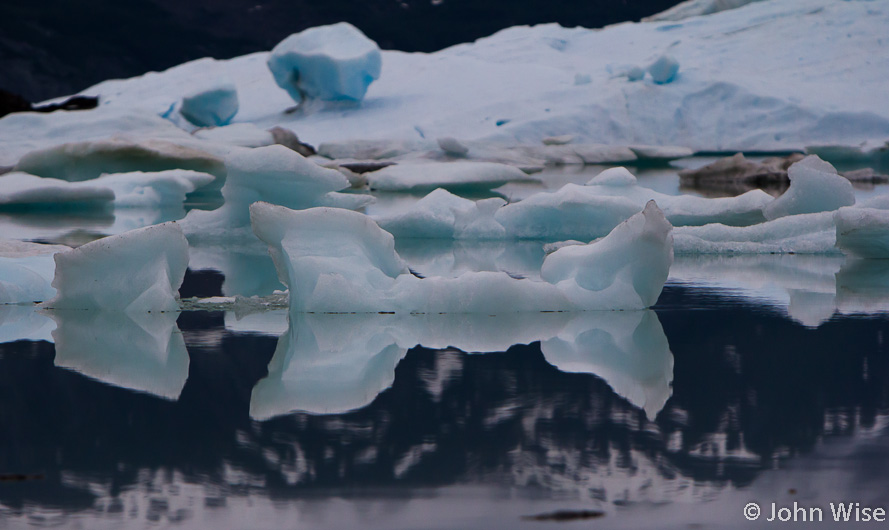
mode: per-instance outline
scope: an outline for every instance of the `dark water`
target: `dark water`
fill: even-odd
[[[713,290],[674,285],[667,287],[654,313],[627,335],[604,326],[576,335],[581,354],[598,358],[602,373],[561,371],[550,339],[486,354],[413,346],[392,363],[394,370],[358,410],[326,414],[290,413],[259,421],[256,402],[263,378],[278,368],[277,336],[227,330],[224,313],[183,313],[178,320],[188,355],[187,377],[176,400],[103,383],[118,376],[93,372],[91,378],[62,367],[51,343],[19,341],[0,345],[0,474],[0,528],[60,525],[64,527],[375,528],[653,527],[748,526],[740,511],[749,500],[807,503],[820,506],[837,499],[889,505],[885,474],[889,467],[889,320],[886,316],[836,317],[812,330],[777,312]],[[641,346],[653,350],[632,362],[672,364],[665,405],[633,389],[650,385],[637,369],[606,360],[614,352],[632,357]],[[558,510],[594,510],[604,516],[567,523],[528,520],[521,517]],[[656,352],[661,327],[670,351]],[[362,378],[377,377],[369,367]],[[330,395],[327,407],[342,396]],[[343,325],[340,335],[355,332]]]

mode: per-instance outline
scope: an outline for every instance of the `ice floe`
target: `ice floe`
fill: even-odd
[[[854,189],[848,179],[838,175],[834,167],[813,154],[790,166],[787,171],[791,186],[785,193],[763,208],[763,214],[770,220],[789,215],[813,213],[836,210],[844,206],[849,206],[855,203]]]
[[[57,293],[51,284],[55,271],[54,254],[71,250],[63,245],[49,245],[11,240],[0,239],[0,305],[9,304],[30,304],[50,299]]]
[[[321,167],[280,144],[252,149],[235,149],[226,157],[227,177],[221,192],[225,201],[221,208],[211,211],[191,211],[183,222],[184,228],[190,237],[230,237],[232,229],[249,227],[250,220],[249,207],[254,202],[265,201],[295,209],[302,209],[325,205],[349,208],[357,208],[371,201],[371,197],[367,195],[335,193],[350,187],[348,180],[338,171]]]
[[[872,208],[853,208],[845,207],[838,210],[834,216],[836,224],[836,245],[845,252],[861,258],[876,258],[889,259],[889,210]]]
[[[297,312],[402,312],[429,313],[482,313],[606,309],[641,309],[653,305],[660,293],[672,260],[672,227],[653,201],[642,210],[614,229],[609,236],[588,245],[565,248],[548,256],[541,271],[544,281],[517,280],[504,273],[482,272],[465,274],[457,278],[419,278],[411,274],[394,249],[394,238],[366,215],[339,209],[323,208],[295,211],[265,203],[251,205],[251,219],[255,234],[268,245],[281,281],[290,288],[290,310]]]
[[[426,192],[439,188],[455,191],[489,190],[510,182],[535,180],[519,169],[509,165],[485,162],[456,161],[447,163],[438,162],[418,163],[401,163],[368,173],[366,179],[371,190],[384,191],[395,191]]]
[[[52,285],[57,291],[57,296],[45,304],[52,310],[100,310],[131,315],[148,312],[179,311],[178,290],[183,280],[188,263],[188,244],[180,226],[175,223],[164,223],[127,232],[88,243],[78,248],[55,254],[55,272]]]

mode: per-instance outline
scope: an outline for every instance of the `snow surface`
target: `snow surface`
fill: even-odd
[[[624,23],[597,30],[560,27],[554,24],[510,28],[483,39],[430,54],[382,51],[385,74],[371,86],[361,105],[283,114],[293,101],[276,85],[266,68],[267,52],[221,61],[204,59],[132,79],[107,81],[83,92],[101,96],[101,107],[161,115],[205,78],[233,78],[242,104],[235,121],[254,123],[263,128],[279,125],[296,129],[300,137],[313,144],[349,139],[393,139],[431,142],[442,137],[536,146],[545,137],[573,134],[577,143],[675,145],[710,151],[801,149],[809,145],[836,144],[854,146],[866,141],[883,143],[889,135],[889,108],[883,102],[889,67],[885,29],[889,23],[889,11],[883,2],[787,1],[769,0],[714,14],[675,22]],[[611,75],[623,65],[648,65],[666,53],[682,63],[682,71],[672,83],[661,85]],[[589,75],[590,84],[574,85],[576,74]],[[20,120],[12,115],[0,120],[0,139],[9,119]]]
[[[343,22],[332,25],[310,28],[286,38],[273,49],[268,59],[268,65],[278,86],[286,90],[297,103],[307,98],[327,101],[346,100],[360,101],[364,96],[369,85],[380,77],[382,60],[379,48],[375,42],[369,39],[359,30],[348,23]]]
[[[617,309],[641,309],[654,305],[666,279],[672,257],[672,227],[652,200],[644,210],[617,226],[606,238],[587,245],[564,248],[548,256],[541,271],[542,281],[517,280],[504,273],[481,272],[465,274],[457,278],[420,278],[408,273],[406,265],[394,250],[394,238],[365,215],[340,209],[323,208],[295,211],[265,203],[251,205],[251,220],[255,234],[268,245],[281,281],[290,288],[290,306],[292,312],[407,312],[430,313],[487,313],[560,310]]]
[[[72,250],[55,254],[55,274],[52,285],[59,293],[45,305],[52,310],[82,309],[101,310],[132,315],[148,312],[165,311],[179,311],[178,290],[183,280],[188,263],[188,243],[178,223],[164,223],[97,240]]]

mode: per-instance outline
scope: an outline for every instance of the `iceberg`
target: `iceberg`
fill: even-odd
[[[100,209],[107,208],[115,199],[115,192],[108,187],[69,182],[65,180],[39,177],[22,172],[15,171],[0,177],[0,210],[45,209],[58,210],[75,208],[92,209]]]
[[[819,213],[791,215],[754,225],[738,227],[719,224],[679,227],[674,230],[674,249],[677,254],[716,254],[725,253],[780,254],[788,253],[823,254],[838,253],[836,246],[836,228],[833,211]]]
[[[54,364],[115,386],[152,394],[170,400],[177,400],[188,378],[189,358],[183,336],[176,324],[178,312],[133,315],[109,309],[96,311],[49,311],[57,326],[52,334],[55,344]]]
[[[286,90],[298,104],[308,98],[326,101],[347,100],[360,101],[364,97],[369,85],[380,76],[382,61],[379,47],[351,24],[342,22],[333,25],[310,28],[286,38],[273,49],[268,59],[268,65],[278,86]]]
[[[348,180],[338,171],[322,167],[280,144],[250,149],[235,149],[226,158],[228,173],[222,192],[225,203],[214,211],[191,211],[183,221],[184,229],[193,238],[224,236],[231,236],[230,229],[249,227],[250,219],[249,206],[254,202],[265,201],[295,209],[302,209],[325,205],[350,208],[358,208],[373,200],[369,195],[334,193],[350,187]]]
[[[495,212],[507,203],[504,199],[496,198],[473,201],[454,195],[443,189],[439,189],[430,193],[412,205],[405,211],[374,216],[375,221],[386,231],[399,238],[456,239],[468,239],[491,240],[504,239],[508,237],[505,228],[494,219]],[[635,208],[627,217],[636,212]]]
[[[845,207],[839,209],[834,216],[836,227],[836,245],[846,253],[861,258],[874,258],[889,259],[889,210],[872,208],[857,208]]]
[[[57,296],[44,304],[54,310],[102,310],[133,315],[138,313],[179,310],[178,291],[188,266],[188,244],[178,223],[170,222],[126,232],[94,241],[77,248],[55,254],[55,273],[52,285],[57,291]]]
[[[233,119],[239,108],[237,90],[234,84],[230,82],[222,82],[210,88],[201,89],[183,97],[179,111],[188,121],[199,127],[213,127],[226,125]]]
[[[680,65],[676,59],[668,55],[663,55],[648,67],[648,71],[651,76],[655,84],[666,84],[672,82],[678,73]]]
[[[0,239],[0,305],[13,304],[31,304],[47,300],[55,296],[56,291],[51,284],[55,272],[54,254],[71,250],[63,245],[50,245],[10,240]]]
[[[226,172],[223,160],[217,156],[176,142],[162,139],[138,139],[113,138],[101,140],[74,142],[32,151],[24,155],[16,165],[15,170],[47,178],[52,178],[74,182],[94,179],[103,174],[125,173],[138,171],[153,172],[175,169],[183,169],[212,174],[224,180]]]
[[[854,191],[849,180],[839,175],[833,166],[814,155],[810,155],[788,167],[789,188],[785,193],[763,208],[763,214],[770,220],[789,215],[813,213],[836,210],[844,206],[849,206],[855,203]]]
[[[427,192],[441,187],[451,191],[480,191],[489,190],[510,182],[536,180],[517,168],[509,165],[487,162],[455,161],[457,162],[403,163],[393,165],[368,173],[366,177],[370,190],[385,191]]]
[[[280,279],[290,290],[290,306],[292,312],[349,313],[355,312],[438,313],[487,313],[584,310],[643,309],[653,305],[661,291],[672,260],[672,227],[652,200],[644,209],[619,225],[606,237],[588,245],[567,247],[547,256],[540,273],[544,281],[517,280],[504,273],[488,272],[468,273],[456,278],[420,278],[410,273],[405,263],[394,250],[394,238],[366,215],[341,209],[319,208],[297,211],[265,203],[255,203],[250,208],[252,225],[256,236],[267,244]]]
[[[0,177],[0,210],[26,211],[49,210],[82,210],[116,208],[146,208],[179,207],[186,200],[186,195],[215,181],[216,177],[210,174],[186,170],[169,170],[152,173],[138,172],[104,175],[92,180],[77,182],[35,176],[19,172],[14,172]]]
[[[709,199],[687,195],[677,196],[666,195],[637,185],[636,177],[622,166],[601,172],[585,186],[568,184],[553,193],[538,193],[519,202],[507,205],[496,212],[495,218],[512,237],[534,239],[583,239],[588,240],[602,236],[650,200],[657,201],[670,223],[676,226],[695,226],[718,222],[728,225],[752,225],[763,221],[762,209],[774,200],[769,195],[759,190],[753,190],[737,197]]]
[[[561,371],[594,374],[602,378],[618,393],[653,419],[671,396],[673,357],[656,313],[648,310],[628,312],[537,313],[511,313],[492,318],[486,315],[386,315],[364,314],[346,315],[290,314],[288,330],[279,338],[278,346],[268,368],[268,376],[258,382],[251,393],[250,416],[259,421],[298,411],[313,414],[335,414],[359,409],[369,404],[394,382],[396,366],[409,349],[419,345],[428,348],[474,353],[504,351],[514,345],[541,341],[541,349],[547,361]]]

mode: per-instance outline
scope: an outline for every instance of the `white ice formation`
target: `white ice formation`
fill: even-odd
[[[9,304],[30,304],[47,300],[53,297],[56,292],[51,284],[55,269],[53,254],[70,250],[69,247],[58,245],[48,245],[10,240],[0,239],[0,305]]]
[[[839,175],[833,166],[813,154],[787,168],[790,181],[790,188],[773,202],[763,208],[763,214],[770,220],[790,215],[814,213],[836,210],[844,206],[849,206],[855,203],[854,191],[849,180]]]
[[[278,86],[286,90],[296,102],[300,102],[306,98],[318,99],[327,101],[342,100],[361,100],[372,82],[380,77],[382,62],[379,46],[350,24],[343,22],[332,25],[310,28],[286,38],[273,49],[268,59],[268,65]]]
[[[357,208],[373,200],[367,195],[335,193],[349,187],[349,181],[338,171],[321,167],[284,146],[273,145],[251,149],[235,149],[225,158],[228,174],[222,193],[225,203],[218,209],[211,211],[192,210],[183,222],[186,232],[197,237],[232,236],[231,229],[249,227],[250,221],[249,207],[253,202],[264,201],[294,209],[302,209],[318,206],[332,206],[348,208]]]
[[[889,210],[872,208],[853,208],[845,207],[838,210],[834,216],[836,227],[836,245],[845,252],[854,256],[865,258],[889,259]]]
[[[519,169],[510,165],[486,162],[457,161],[448,163],[436,162],[407,162],[394,165],[367,174],[367,181],[371,190],[382,191],[392,191],[427,192],[440,187],[452,191],[470,191],[489,190],[510,182],[536,180]]]
[[[72,182],[58,179],[38,177],[20,172],[14,172],[0,177],[0,211],[14,208],[18,211],[57,210],[79,210],[102,209],[112,206],[116,208],[157,208],[180,207],[188,194],[215,181],[215,175],[188,170],[169,170],[156,172],[136,172],[104,175],[88,181]]]
[[[149,312],[166,311],[179,311],[178,290],[183,280],[188,263],[188,244],[178,223],[171,222],[139,229],[93,241],[75,249],[55,254],[55,273],[52,285],[57,291],[57,296],[44,305],[53,310],[102,310],[132,315]]]
[[[394,238],[366,215],[339,209],[323,208],[295,211],[265,203],[251,205],[251,219],[255,234],[268,245],[281,281],[290,288],[290,307],[293,312],[493,313],[531,311],[642,309],[653,305],[661,291],[672,260],[672,227],[652,200],[643,210],[619,225],[606,237],[594,243],[561,249],[546,258],[541,271],[544,281],[517,280],[504,273],[487,272],[469,273],[456,278],[419,278],[411,274],[394,249]]]

